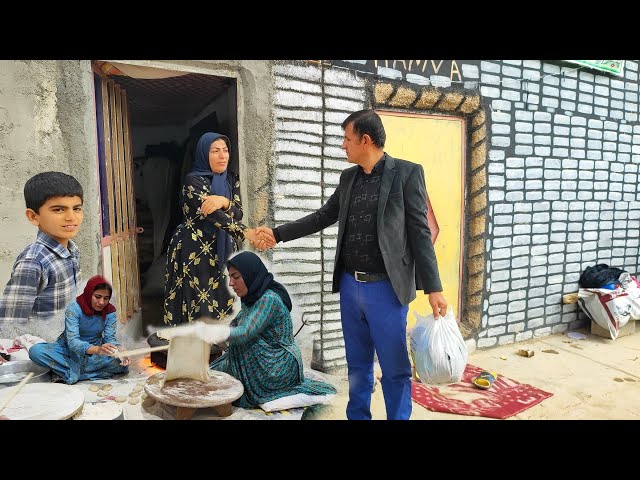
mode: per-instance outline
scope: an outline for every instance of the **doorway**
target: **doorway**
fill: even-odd
[[[453,308],[455,316],[459,318],[461,311],[461,292],[464,219],[464,164],[465,126],[464,119],[449,116],[420,115],[388,111],[379,111],[387,136],[385,150],[392,156],[421,164],[424,168],[427,191],[428,212],[428,223],[430,228],[445,298]],[[432,313],[427,296],[420,290],[415,300],[410,304],[407,319],[408,328],[414,327],[415,321],[414,311],[423,316]]]
[[[204,132],[213,131],[228,136],[233,147],[238,145],[237,108],[237,84],[235,78],[111,62],[95,61],[93,65],[98,139],[98,164],[101,186],[103,274],[114,283],[114,302],[121,323],[127,323],[137,312],[141,313],[140,335],[147,336],[164,325],[163,297],[167,246],[175,229],[181,222],[180,194],[183,180],[192,167],[196,142]],[[119,116],[104,115],[111,98],[120,102]],[[231,148],[230,167],[239,172],[239,157],[237,148]]]

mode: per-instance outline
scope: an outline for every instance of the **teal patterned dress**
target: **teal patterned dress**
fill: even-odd
[[[227,373],[241,381],[244,387],[244,393],[233,405],[244,408],[251,408],[276,399],[296,394],[320,395],[335,394],[337,390],[328,383],[304,378],[302,357],[298,346],[294,343],[293,324],[290,313],[278,294],[269,289],[250,307],[243,303],[240,311],[232,323],[228,351],[210,364],[210,368]]]

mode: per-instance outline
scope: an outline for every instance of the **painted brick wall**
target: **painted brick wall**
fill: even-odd
[[[275,122],[275,155],[277,167],[273,185],[274,199],[274,220],[276,225],[310,214],[324,204],[337,186],[340,173],[348,164],[341,146],[343,133],[340,124],[351,112],[364,108],[364,82],[355,80],[350,73],[303,65],[276,65],[273,70],[276,88],[274,112]],[[341,370],[346,364],[340,321],[338,295],[331,293],[332,275],[337,233],[337,224],[317,234],[281,244],[273,252],[273,272],[287,285],[297,304],[298,309],[304,311],[314,338],[314,365],[327,370]]]
[[[640,159],[640,126],[638,122],[638,61],[626,61],[624,77],[604,75],[568,64],[554,64],[533,60],[459,62],[463,88],[479,90],[490,121],[488,165],[488,233],[486,245],[486,280],[481,327],[468,342],[471,348],[483,348],[561,332],[585,322],[576,305],[562,305],[561,295],[578,290],[577,279],[584,268],[595,263],[606,263],[639,273],[640,195],[637,188]],[[352,111],[367,107],[367,85],[382,79],[399,81],[414,87],[428,85],[444,89],[453,87],[450,78],[440,75],[423,76],[380,65],[375,75],[356,75],[344,69],[302,64],[279,64],[274,67],[276,94],[274,110],[276,173],[273,184],[275,225],[295,219],[320,207],[335,189],[341,170],[348,166],[340,146],[342,139],[341,121]],[[328,369],[345,367],[337,294],[331,294],[331,278],[337,231],[336,225],[319,234],[279,245],[273,254],[275,272],[289,285],[299,305],[308,313],[314,333],[316,364]],[[342,62],[356,69],[365,61],[355,60]]]
[[[626,61],[624,78],[598,74],[588,70],[530,60],[518,61],[481,61],[478,70],[481,94],[490,107],[492,120],[488,169],[489,219],[489,238],[487,242],[487,276],[482,327],[478,335],[478,347],[493,346],[564,331],[585,322],[576,304],[562,305],[561,296],[578,290],[577,280],[584,268],[595,263],[607,263],[637,274],[639,262],[640,197],[638,193],[638,166],[640,162],[640,128],[638,124],[638,61]]]

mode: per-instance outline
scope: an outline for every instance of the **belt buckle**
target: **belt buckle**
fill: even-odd
[[[354,271],[354,278],[355,278],[357,282],[366,283],[366,281],[364,280],[360,280],[359,277],[360,274],[365,275],[366,275],[366,272]]]

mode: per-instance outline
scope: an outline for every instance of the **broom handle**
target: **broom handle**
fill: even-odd
[[[131,350],[118,351],[111,356],[118,358],[135,356],[142,355],[153,352],[167,350],[169,349],[169,345],[164,345],[162,346],[150,347]]]

